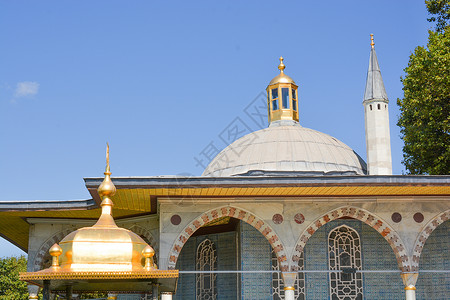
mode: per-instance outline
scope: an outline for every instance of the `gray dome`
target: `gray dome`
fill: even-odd
[[[206,168],[201,176],[222,177],[237,175],[253,175],[253,173],[275,174],[316,173],[324,174],[329,173],[345,173],[362,175],[366,174],[366,165],[360,156],[344,143],[326,134],[300,126],[296,121],[275,121],[269,127],[249,134],[235,141],[216,156]]]

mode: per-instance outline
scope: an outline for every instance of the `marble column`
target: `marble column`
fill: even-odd
[[[72,300],[73,298],[72,299],[73,295],[73,287],[71,285],[67,285],[69,286],[66,286],[66,300]]]
[[[297,273],[295,272],[282,272],[283,283],[284,283],[285,300],[294,300],[295,298],[294,292],[295,290],[295,282],[297,275]]]
[[[402,273],[401,275],[403,282],[405,286],[405,292],[406,300],[416,300],[416,289],[415,285],[417,281],[418,275],[418,273]]]
[[[165,292],[161,293],[161,300],[172,300],[172,293],[170,292]]]
[[[50,281],[48,280],[44,280],[43,285],[44,283],[43,292],[43,300],[50,300]]]

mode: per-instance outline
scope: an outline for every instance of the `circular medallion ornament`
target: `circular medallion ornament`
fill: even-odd
[[[414,213],[413,219],[418,223],[419,223],[423,222],[424,218],[423,214],[419,212],[415,214]]]
[[[179,225],[181,222],[181,217],[178,215],[176,214],[172,216],[171,219],[171,223],[174,225]]]
[[[304,216],[300,213],[297,213],[294,217],[295,222],[299,224],[302,224],[305,220]]]
[[[280,214],[274,214],[272,220],[275,224],[281,224],[283,221],[283,216]]]
[[[402,217],[400,213],[395,212],[395,213],[392,214],[391,218],[393,222],[398,223],[402,220]]]

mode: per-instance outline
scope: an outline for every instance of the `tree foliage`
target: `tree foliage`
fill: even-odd
[[[443,32],[446,27],[450,25],[449,20],[450,22],[450,0],[426,0],[425,2],[428,12],[433,16],[427,19],[427,20],[431,22],[436,22],[436,32]]]
[[[450,130],[449,126],[450,100],[450,27],[446,26],[442,32],[429,31],[429,40],[426,48],[420,46],[411,54],[408,65],[404,70],[406,74],[401,80],[403,84],[404,98],[397,100],[401,112],[398,123],[401,128],[401,132],[404,143],[403,153],[404,158],[403,163],[410,174],[450,174]]]
[[[19,257],[9,257],[0,259],[0,300],[28,300],[28,295],[27,284],[19,280],[19,272],[26,272],[27,268],[27,260],[25,256],[21,256]]]

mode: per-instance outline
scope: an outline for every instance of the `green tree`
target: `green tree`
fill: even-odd
[[[410,174],[439,174],[446,175],[450,174],[450,130],[449,126],[450,100],[450,27],[446,26],[442,32],[429,31],[429,39],[427,47],[417,47],[410,57],[408,65],[404,70],[406,74],[401,80],[403,84],[404,98],[396,100],[401,112],[398,123],[401,128],[401,132],[404,143],[403,152],[403,163]]]
[[[450,25],[449,20],[450,22],[450,0],[426,0],[425,2],[428,12],[433,16],[427,19],[430,22],[436,22],[436,32],[440,32],[444,31],[446,27]]]
[[[26,272],[27,267],[27,260],[25,256],[21,256],[19,257],[9,257],[0,259],[0,300],[28,300],[28,295],[27,284],[19,280],[19,272]]]

